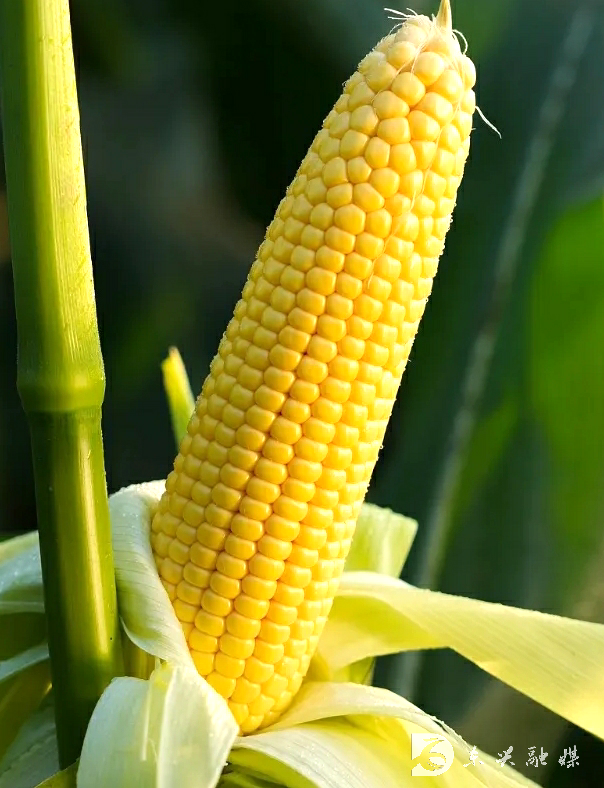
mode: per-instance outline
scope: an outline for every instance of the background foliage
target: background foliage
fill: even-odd
[[[371,500],[417,518],[421,526],[406,575],[412,582],[468,596],[604,621],[604,217],[601,194],[604,177],[604,9],[600,0],[454,0],[455,25],[466,34],[478,72],[478,102],[502,139],[477,118],[470,163],[436,286],[418,337],[370,494]],[[172,459],[172,438],[159,366],[170,344],[178,344],[198,390],[272,213],[314,134],[359,60],[392,25],[378,0],[233,0],[229,3],[174,0],[72,0],[99,318],[107,377],[104,429],[109,490],[166,475]],[[598,786],[603,746],[491,680],[452,654],[387,659],[379,668],[377,680],[402,692],[492,754],[514,746],[515,764],[544,786]],[[0,533],[35,528],[34,496],[27,428],[16,393],[16,336],[4,194],[0,197]],[[576,744],[581,764],[570,771],[556,763],[564,748]],[[549,752],[548,767],[523,766],[533,745]],[[436,3],[415,0],[415,11],[433,13]]]

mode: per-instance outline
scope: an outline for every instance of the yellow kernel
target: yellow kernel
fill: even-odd
[[[431,166],[433,172],[447,179],[453,172],[455,164],[455,158],[453,154],[441,148],[438,148],[433,158]]]
[[[310,339],[309,335],[305,332],[295,329],[291,326],[285,326],[279,334],[279,342],[283,346],[299,353],[303,353],[306,349]]]
[[[459,132],[455,125],[449,124],[443,128],[438,141],[439,147],[456,155],[461,145],[461,137]]]
[[[312,440],[307,437],[302,437],[295,446],[295,455],[300,458],[309,461],[314,461],[321,462],[326,455],[327,449],[323,443]]]
[[[418,217],[432,216],[436,209],[435,201],[429,198],[427,194],[420,194],[415,198],[414,207],[414,211]]]
[[[315,267],[306,274],[306,283],[308,288],[312,291],[322,296],[328,295],[335,290],[336,278],[336,274],[329,270],[323,268]]]
[[[427,87],[433,85],[442,74],[446,66],[445,61],[437,53],[430,51],[424,51],[419,54],[414,63],[413,68],[413,72],[422,82]]]
[[[246,496],[242,498],[240,505],[240,513],[247,518],[260,522],[262,522],[267,519],[271,512],[271,508],[269,504],[255,499],[249,496]]]
[[[374,137],[370,139],[365,151],[365,161],[370,168],[375,169],[387,166],[390,154],[390,147],[387,141],[378,137]]]
[[[283,561],[287,559],[291,551],[291,543],[285,540],[281,537],[277,537],[266,534],[258,541],[258,549],[264,558],[274,561]],[[269,575],[262,575],[262,563],[256,565],[257,569],[254,573],[267,579],[278,579],[279,573],[276,578]]]
[[[301,434],[300,425],[291,421],[283,416],[278,416],[271,428],[270,433],[272,438],[283,443],[293,445],[299,438]]]
[[[296,378],[293,372],[275,367],[268,367],[264,373],[264,381],[266,385],[282,394],[287,393],[292,386]]]
[[[328,444],[332,440],[335,433],[335,429],[332,424],[328,424],[313,417],[312,417],[303,425],[302,429],[305,436],[313,441],[320,443]]]
[[[284,656],[284,648],[282,644],[272,643],[268,643],[259,638],[257,639],[255,644],[254,655],[264,663],[274,665]]]
[[[336,290],[339,295],[347,301],[356,298],[360,293],[362,289],[362,282],[357,278],[345,272],[338,273],[336,284]],[[326,310],[331,313],[330,306],[331,300],[335,294],[334,294],[327,299]],[[338,313],[337,316],[342,317]]]
[[[191,655],[196,668],[201,676],[205,676],[212,672],[214,661],[214,653],[203,653],[196,651],[191,647]]]
[[[272,536],[282,540],[291,542],[295,539],[299,531],[299,523],[294,521],[289,520],[273,513],[268,519],[265,524],[266,528],[266,533]]]
[[[263,433],[267,432],[275,418],[275,413],[260,407],[257,405],[252,405],[246,413],[246,421],[248,426]]]
[[[314,264],[314,253],[313,251],[302,246],[298,245],[293,249],[290,262],[293,267],[300,271],[305,272],[309,270]]]
[[[249,681],[246,677],[241,677],[237,679],[236,687],[231,696],[231,701],[244,704],[249,704],[257,698],[260,694],[260,684]]]
[[[387,59],[396,69],[400,69],[414,60],[417,53],[416,47],[409,41],[398,41],[391,45],[387,51]]]
[[[340,259],[354,248],[355,239],[354,235],[341,228],[336,226],[332,226],[326,231],[324,240],[327,246],[336,251]]]
[[[366,136],[372,134],[376,127],[378,122],[378,118],[372,107],[368,105],[357,107],[351,114],[349,123],[350,129],[361,133]],[[361,151],[360,152],[354,155],[359,155]]]
[[[305,355],[302,359],[298,368],[298,373],[299,377],[308,382],[317,384],[323,381],[327,376],[328,372],[326,364],[314,358]],[[309,347],[309,351],[312,344],[312,339]]]
[[[350,112],[345,111],[336,115],[329,125],[329,132],[332,137],[340,139],[349,127],[350,121]]]
[[[346,333],[346,325],[344,320],[339,319],[327,314],[323,314],[318,318],[317,325],[317,331],[320,336],[336,344]]]
[[[289,398],[285,403],[280,414],[288,420],[299,424],[303,423],[310,414],[310,409],[308,405],[291,398]]]
[[[241,587],[245,596],[238,597],[235,601],[235,608],[243,615],[248,615],[252,618],[261,618],[265,613],[258,615],[253,615],[249,614],[250,603],[245,602],[238,604],[240,600],[249,597],[254,601],[262,602],[271,599],[274,594],[276,584],[274,580],[257,576],[252,573],[243,578],[241,582]],[[249,608],[247,613],[242,607]],[[250,561],[255,559],[258,554],[256,554]]]
[[[225,627],[224,619],[218,616],[212,614],[202,609],[198,611],[195,617],[195,627],[201,632],[216,638],[220,637],[223,634]]]
[[[291,396],[301,402],[309,404],[313,402],[319,395],[318,385],[297,378],[291,389]]]
[[[222,550],[227,534],[224,529],[215,526],[208,523],[202,523],[197,530],[197,539],[200,544],[208,548],[215,550]]]
[[[390,233],[392,225],[392,218],[389,212],[385,208],[367,213],[366,220],[366,228],[367,232],[379,238],[386,238]]]
[[[425,113],[418,110],[413,110],[408,117],[409,126],[411,131],[411,134],[414,139],[421,140],[436,141],[441,131],[441,126],[436,120]]]
[[[303,501],[297,501],[283,494],[275,503],[273,508],[275,513],[280,516],[293,521],[299,522],[306,516],[308,504]]]
[[[344,135],[339,144],[339,151],[343,160],[349,160],[354,158],[363,154],[368,141],[368,135],[352,129],[349,129]]]
[[[188,641],[191,648],[199,652],[214,653],[218,650],[218,642],[217,638],[211,636],[201,632],[194,628],[189,635]]]
[[[291,371],[296,368],[301,358],[301,354],[289,348],[284,347],[280,344],[278,344],[273,347],[269,353],[269,360],[272,365],[278,369],[286,371]]]
[[[254,472],[257,477],[273,484],[279,485],[284,481],[287,476],[287,471],[285,466],[263,457],[258,460]]]
[[[322,245],[324,236],[323,231],[318,228],[311,225],[307,225],[302,232],[300,242],[305,247],[315,251]]]
[[[475,94],[473,90],[468,90],[464,95],[460,105],[462,110],[467,113],[471,115],[474,113],[476,106],[476,98]]]
[[[312,406],[312,416],[316,419],[329,425],[336,424],[342,416],[342,405],[335,399],[331,399],[326,395],[319,398]],[[325,459],[323,453],[320,460]],[[320,387],[324,390],[324,384]],[[328,434],[331,434],[331,428]]]
[[[391,91],[385,91],[378,94],[373,101],[373,107],[377,115],[380,120],[399,117],[405,117],[409,111],[408,105]]]
[[[450,102],[436,92],[433,91],[426,94],[422,100],[417,106],[417,109],[424,112],[436,120],[441,126],[450,122],[453,116],[454,112],[453,108]]]
[[[403,175],[414,170],[419,165],[416,159],[414,148],[410,142],[393,145],[390,150],[390,157],[388,162],[388,166],[400,175]]]
[[[276,310],[271,306],[267,306],[263,313],[261,321],[262,325],[270,330],[277,332],[286,324],[286,316],[281,312]],[[303,249],[303,247],[296,247],[296,249]]]
[[[236,682],[235,678],[229,678],[220,674],[213,670],[206,678],[207,682],[212,686],[217,693],[227,700],[230,697],[236,686]]]
[[[347,179],[347,172],[346,163],[342,157],[338,156],[327,163],[324,168],[322,174],[322,180],[324,192],[321,196],[320,201],[322,203],[327,193],[326,189],[341,184],[346,183]],[[313,196],[317,199],[319,196],[318,188],[316,192]],[[316,199],[315,206],[320,202]]]
[[[296,198],[296,203],[294,204],[293,215],[302,221],[308,221],[313,206],[323,201],[326,193],[326,187],[321,177],[316,177],[306,183],[305,190],[305,194]],[[337,165],[331,164],[338,159],[332,159],[323,169],[323,175],[327,167],[335,168]],[[296,206],[299,204],[300,206],[296,213]]]
[[[378,137],[383,140],[389,145],[398,145],[409,141],[411,137],[409,123],[406,118],[399,117],[387,119],[380,121],[377,130]]]
[[[380,193],[372,186],[368,183],[356,184],[353,189],[350,185],[355,205],[364,211],[373,211],[382,208],[384,204],[384,199]]]
[[[391,87],[392,92],[406,103],[409,107],[413,107],[422,99],[425,94],[425,87],[419,78],[411,72],[402,72],[396,76]]]
[[[395,77],[396,77],[397,71],[391,64],[384,60],[369,70],[366,76],[366,82],[369,88],[374,92],[378,92],[389,87]]]
[[[305,288],[297,294],[297,305],[303,310],[317,316],[323,313],[325,306],[325,297],[319,293],[309,288]],[[307,273],[311,274],[314,271],[320,270],[316,268]]]
[[[351,183],[342,183],[332,187],[327,191],[326,200],[329,206],[335,209],[348,204],[353,201],[353,188]]]
[[[238,506],[241,498],[241,493],[237,490],[231,488],[221,482],[219,482],[214,488],[212,492],[212,497],[214,502],[217,506],[233,512]],[[208,515],[210,511],[210,506],[206,510],[206,517],[210,523]]]
[[[242,640],[253,640],[258,634],[260,630],[260,624],[258,619],[249,618],[237,612],[233,612],[228,615],[225,622],[227,631],[235,638]],[[230,652],[225,649],[226,653]],[[253,652],[253,645],[251,650]]]
[[[285,562],[285,566],[281,580],[284,584],[296,589],[303,589],[308,586],[312,579],[312,573],[310,569],[306,569],[292,564],[288,562]]]
[[[256,550],[256,546],[254,542],[238,537],[231,533],[227,537],[224,547],[225,551],[236,558],[247,560],[252,557]]]
[[[205,611],[212,614],[223,618],[228,615],[231,611],[233,603],[231,599],[219,594],[209,588],[204,591],[202,599],[202,606]]]
[[[304,281],[304,274],[291,266],[287,266],[284,270],[281,276],[280,283],[284,288],[291,292],[296,292],[302,288]],[[270,332],[261,327],[255,330],[253,339],[254,343],[266,349],[270,349],[274,343],[274,332]]]
[[[371,103],[375,95],[374,91],[369,86],[366,82],[362,81],[356,85],[350,94],[348,105],[348,109],[351,111],[362,105]]]
[[[261,627],[260,638],[267,643],[276,644],[283,644],[290,638],[290,628],[286,625],[281,625],[266,618],[261,622]],[[279,679],[287,683],[285,678],[275,674],[271,681]],[[262,689],[269,694],[270,690],[269,685],[270,681]],[[277,692],[277,695],[280,695],[284,688],[280,688]]]
[[[398,190],[400,181],[399,175],[393,170],[387,167],[372,171],[370,178],[370,184],[386,199],[396,194]]]
[[[341,355],[338,355],[329,365],[329,371],[331,375],[342,380],[351,381],[356,375],[358,371],[358,365],[355,360],[349,358]]]
[[[320,159],[324,162],[327,162],[339,154],[340,142],[336,139],[326,136],[321,143],[318,151]],[[308,171],[312,173],[312,170]]]
[[[283,465],[287,464],[293,455],[293,449],[288,445],[279,442],[272,438],[268,438],[262,451],[263,456],[270,460]]]
[[[371,174],[371,168],[364,157],[357,157],[347,162],[347,175],[350,182],[354,184],[368,181]]]
[[[355,252],[346,256],[345,266],[344,267],[346,272],[357,279],[365,279],[372,272],[372,260]]]
[[[357,360],[361,358],[364,352],[364,344],[363,340],[351,335],[346,335],[338,344],[338,349],[341,353],[341,354],[349,359]],[[347,330],[349,327],[347,322],[347,324]]]
[[[362,232],[365,226],[365,213],[356,205],[344,205],[335,212],[334,220],[337,226],[349,233],[357,235]],[[334,279],[334,285],[333,289],[335,289],[335,276]]]
[[[240,593],[240,581],[234,578],[227,577],[219,572],[215,571],[212,574],[210,581],[210,588],[218,595],[232,600]]]
[[[464,85],[467,88],[472,88],[476,81],[476,72],[475,67],[471,59],[464,55],[461,59],[461,63],[463,75]]]
[[[333,219],[334,211],[330,206],[325,203],[322,203],[315,206],[311,212],[310,221],[314,227],[318,228],[321,230],[325,230],[331,226]]]
[[[453,123],[457,128],[460,133],[461,139],[464,140],[470,135],[472,128],[472,117],[469,113],[459,110],[456,114]]]
[[[267,664],[256,657],[252,655],[246,662],[246,666],[244,671],[244,675],[253,685],[260,685],[266,682],[273,674],[274,669],[272,665]]]
[[[424,180],[424,175],[420,170],[416,170],[400,177],[399,190],[410,199],[415,207],[415,202],[417,197],[422,191]]]

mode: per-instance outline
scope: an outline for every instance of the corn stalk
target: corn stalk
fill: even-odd
[[[66,766],[77,758],[90,715],[99,696],[113,676],[120,672],[121,658],[101,430],[101,412],[105,383],[97,324],[85,200],[85,187],[68,0],[0,0],[0,80],[9,214],[18,332],[18,388],[30,427],[57,726],[61,766]]]

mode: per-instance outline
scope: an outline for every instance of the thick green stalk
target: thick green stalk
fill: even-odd
[[[66,766],[78,757],[89,717],[99,696],[113,676],[119,673],[121,657],[100,420],[105,381],[97,325],[85,201],[85,187],[68,0],[0,0],[0,80],[10,229],[19,342],[18,387],[30,428],[35,474],[37,507],[61,766]]]

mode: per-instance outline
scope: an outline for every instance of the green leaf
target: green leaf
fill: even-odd
[[[78,763],[76,763],[49,778],[36,786],[36,788],[76,788],[77,784],[77,779]]]
[[[6,754],[0,762],[0,788],[31,788],[39,783],[55,774],[59,768],[54,711],[53,706],[45,702],[44,707],[30,717],[22,728]]]

